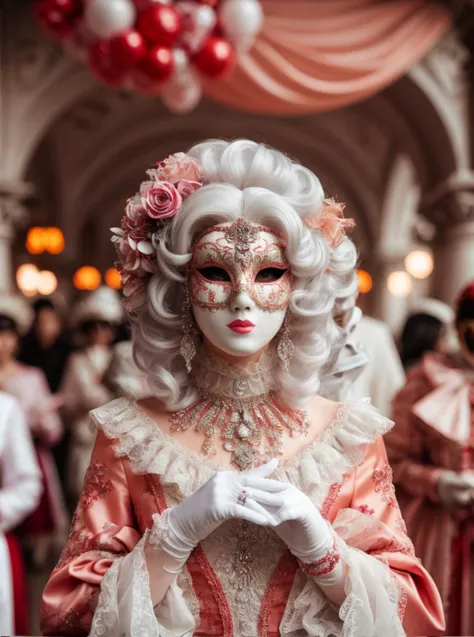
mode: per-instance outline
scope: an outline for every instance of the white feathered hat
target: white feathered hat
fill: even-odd
[[[76,326],[83,322],[92,320],[105,321],[114,324],[120,323],[123,319],[124,315],[124,311],[121,299],[118,293],[114,290],[106,286],[102,286],[91,292],[83,299],[77,303],[72,312],[72,323]]]
[[[414,303],[410,310],[410,315],[421,314],[426,314],[435,318],[442,322],[446,326],[451,324],[454,322],[455,314],[453,309],[445,303],[436,299],[423,297],[414,302]]]
[[[17,294],[0,293],[0,314],[7,317],[15,322],[19,335],[23,335],[27,333],[31,326],[34,318],[34,314],[33,310],[27,301],[21,296]]]

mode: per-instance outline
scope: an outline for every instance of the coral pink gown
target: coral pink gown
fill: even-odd
[[[272,529],[251,525],[251,533],[245,537],[240,521],[229,520],[198,545],[162,602],[153,609],[143,551],[144,541],[156,515],[194,493],[219,467],[209,459],[188,450],[164,432],[131,399],[121,398],[91,413],[99,429],[92,459],[66,547],[44,591],[41,622],[44,635],[150,635],[218,637],[288,637],[298,635],[330,635],[360,637],[371,635],[442,635],[445,626],[440,597],[433,582],[415,556],[396,501],[382,437],[391,424],[363,400],[341,408],[333,424],[317,439],[291,460],[281,465],[272,477],[293,483],[305,492],[338,534],[348,567],[347,596],[340,610],[332,606],[314,580],[301,573],[296,561]]]
[[[440,591],[448,622],[448,635],[474,635],[474,536],[474,512],[448,511],[442,504],[437,493],[437,481],[442,470],[474,472],[474,432],[473,427],[474,375],[454,362],[435,354],[427,354],[421,364],[408,373],[407,384],[394,399],[393,412],[396,425],[386,438],[388,455],[393,468],[398,500],[417,554],[434,579]]]

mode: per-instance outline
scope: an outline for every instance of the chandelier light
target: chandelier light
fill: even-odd
[[[372,277],[369,272],[364,270],[360,269],[357,272],[358,284],[359,294],[367,294],[372,290],[373,286],[373,281]]]
[[[393,296],[398,297],[404,297],[409,296],[412,290],[412,280],[410,276],[407,272],[403,271],[394,271],[388,276],[387,281],[387,287],[389,291]]]
[[[405,266],[408,273],[413,277],[417,279],[424,279],[430,276],[434,267],[433,257],[430,253],[424,250],[415,250],[410,252],[405,259]]]
[[[80,290],[88,290],[88,291],[97,289],[100,286],[102,277],[99,271],[95,267],[91,266],[81,266],[75,273],[73,279],[73,283],[76,288]]]

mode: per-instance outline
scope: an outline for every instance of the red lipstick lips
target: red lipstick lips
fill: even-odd
[[[255,326],[253,323],[247,320],[236,320],[231,323],[227,325],[228,328],[235,332],[239,334],[246,334],[251,332]]]

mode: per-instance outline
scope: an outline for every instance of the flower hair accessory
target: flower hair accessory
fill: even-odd
[[[339,246],[347,234],[347,231],[352,230],[356,225],[355,221],[351,218],[347,219],[344,216],[344,212],[345,204],[336,202],[333,198],[325,199],[322,205],[321,211],[316,215],[312,215],[308,216],[303,219],[304,224],[311,230],[320,232],[327,240],[332,248]]]
[[[201,169],[199,161],[181,152],[169,156],[162,161],[156,162],[156,167],[147,171],[148,179],[141,183],[139,191],[127,202],[120,228],[112,228],[112,241],[115,245],[118,257],[116,266],[121,275],[124,294],[127,298],[126,309],[131,312],[144,297],[148,280],[156,269],[156,246],[164,229],[172,220],[184,201],[196,190],[204,185],[201,176]]]

